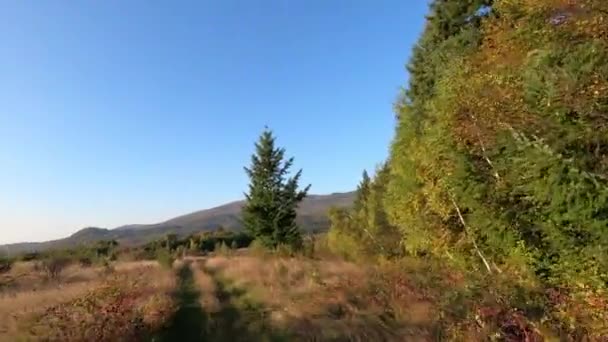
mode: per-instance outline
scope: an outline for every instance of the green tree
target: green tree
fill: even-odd
[[[192,251],[198,250],[200,249],[201,239],[200,235],[191,235],[189,239],[189,249]]]
[[[165,238],[165,243],[168,250],[170,251],[174,250],[177,246],[177,235],[173,233],[169,233],[171,234],[167,234]]]
[[[365,202],[369,196],[371,180],[366,170],[363,171],[362,179],[357,188],[354,202],[353,209],[355,212],[360,211],[363,207]]]
[[[306,197],[310,184],[303,190],[299,190],[299,181],[303,170],[300,170],[290,177],[290,169],[293,164],[294,158],[285,159],[285,150],[275,146],[275,138],[269,129],[265,129],[255,146],[256,151],[251,158],[251,164],[249,168],[245,167],[246,172],[250,179],[249,191],[246,195],[246,203],[243,209],[243,223],[248,232],[265,246],[273,249],[280,244],[286,244],[298,248],[301,244],[301,234],[296,222],[296,211],[298,204]]]
[[[9,256],[4,256],[0,255],[0,274],[5,273],[11,270],[13,263],[14,260],[8,257]]]
[[[385,257],[392,257],[402,254],[400,250],[400,239],[401,235],[398,229],[389,222],[384,204],[386,188],[389,178],[388,164],[384,163],[377,169],[373,180],[364,170],[362,179],[357,189],[353,207],[349,210],[342,208],[332,208],[329,213],[330,223],[330,230],[328,238],[329,247],[335,252],[352,259],[374,255],[381,255]]]
[[[424,32],[414,49],[412,57],[407,67],[410,76],[408,88],[402,92],[396,106],[398,124],[390,155],[386,183],[385,207],[390,224],[400,228],[403,234],[403,246],[412,254],[435,254],[446,255],[446,239],[450,239],[452,234],[463,230],[451,198],[455,190],[453,184],[463,184],[462,179],[456,179],[469,162],[454,137],[454,129],[459,119],[445,106],[451,98],[445,90],[451,80],[445,75],[451,70],[460,71],[459,63],[479,47],[483,40],[482,24],[480,11],[493,3],[489,0],[466,0],[460,1],[436,0],[431,3],[430,12]],[[461,84],[462,89],[468,89],[467,84]]]
[[[102,241],[99,241],[95,244],[94,248],[95,252],[95,257],[100,258],[108,257],[114,250],[119,244],[116,240],[107,240]]]

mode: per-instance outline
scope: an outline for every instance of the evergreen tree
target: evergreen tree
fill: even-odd
[[[371,180],[366,170],[363,171],[362,179],[360,183],[357,188],[354,202],[353,209],[356,212],[360,211],[363,207],[366,200],[369,195],[370,190],[370,186]]]
[[[437,99],[444,97],[445,75],[451,65],[455,65],[477,49],[482,40],[480,10],[493,4],[491,0],[466,0],[460,1],[436,0],[432,3],[424,32],[415,48],[410,62],[407,67],[409,74],[409,86],[401,95],[396,107],[398,119],[398,125],[390,156],[388,182],[386,190],[386,209],[390,223],[403,231],[404,246],[412,254],[445,253],[443,240],[462,229],[450,198],[450,179],[447,175],[454,174],[462,165],[462,157],[452,137],[452,124],[450,114],[437,105]]]
[[[354,205],[351,210],[340,208],[331,208],[329,215],[331,225],[328,240],[330,247],[337,253],[353,259],[376,254],[388,257],[400,255],[400,233],[395,226],[389,223],[384,203],[384,199],[389,176],[388,164],[386,163],[378,168],[373,180],[365,170],[355,195]]]
[[[299,204],[307,195],[310,185],[303,190],[298,190],[302,169],[289,178],[289,171],[293,164],[294,158],[285,159],[285,150],[275,146],[275,138],[270,130],[265,129],[255,146],[256,151],[251,158],[251,166],[245,170],[250,179],[249,191],[246,195],[246,203],[243,209],[243,222],[248,232],[265,246],[273,249],[280,244],[286,244],[296,248],[300,246],[302,241],[299,228],[296,223],[296,210]]]

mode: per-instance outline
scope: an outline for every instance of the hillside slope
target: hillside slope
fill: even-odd
[[[42,242],[30,242],[13,244],[2,246],[0,248],[7,249],[12,253],[59,248],[71,247],[101,240],[116,239],[120,244],[137,245],[155,239],[170,233],[174,233],[183,236],[198,232],[213,230],[221,226],[228,229],[237,230],[241,229],[240,218],[240,210],[245,201],[236,201],[216,207],[195,212],[167,220],[161,223],[146,225],[136,224],[123,226],[113,229],[108,229],[93,227],[84,228],[64,239]],[[302,228],[307,231],[327,229],[328,225],[327,211],[331,206],[348,207],[352,204],[354,197],[353,191],[346,193],[336,193],[328,195],[311,195],[304,200],[300,206],[298,220]]]

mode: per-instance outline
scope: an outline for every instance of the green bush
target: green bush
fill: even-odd
[[[216,243],[214,250],[214,251],[217,255],[221,255],[226,256],[230,255],[232,251],[231,250],[226,244],[224,241]]]
[[[326,239],[328,248],[332,253],[350,260],[358,260],[362,258],[363,254],[362,248],[359,240],[354,237],[354,235],[343,229],[337,228],[337,225],[332,225],[332,229],[328,233]]]
[[[41,258],[41,254],[38,252],[29,252],[20,256],[19,259],[21,261],[25,261],[23,262],[38,260]]]
[[[10,258],[6,257],[0,257],[0,274],[8,272],[12,269],[12,266],[14,262],[14,260]]]
[[[84,268],[91,267],[93,263],[93,259],[91,257],[87,256],[82,256],[78,258],[78,264],[82,267]]]
[[[186,250],[185,246],[181,245],[179,245],[175,250],[175,255],[178,259],[182,259],[186,254]]]
[[[163,267],[170,268],[172,267],[175,260],[175,259],[172,254],[167,251],[167,250],[162,249],[157,251],[156,255],[156,259],[159,264]]]
[[[264,257],[268,255],[268,250],[262,243],[257,240],[255,240],[250,244],[249,248],[249,252],[253,255],[259,257]]]

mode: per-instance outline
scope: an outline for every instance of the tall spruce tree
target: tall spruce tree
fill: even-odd
[[[305,198],[310,187],[310,184],[303,190],[299,190],[299,181],[303,170],[300,170],[290,177],[290,169],[293,164],[294,158],[285,159],[285,150],[275,146],[275,138],[270,130],[266,128],[255,145],[256,152],[251,156],[251,166],[245,170],[250,179],[249,191],[246,195],[246,203],[242,210],[244,226],[250,234],[268,248],[274,248],[282,243],[297,248],[301,245],[301,234],[296,222],[296,210],[299,203]]]

